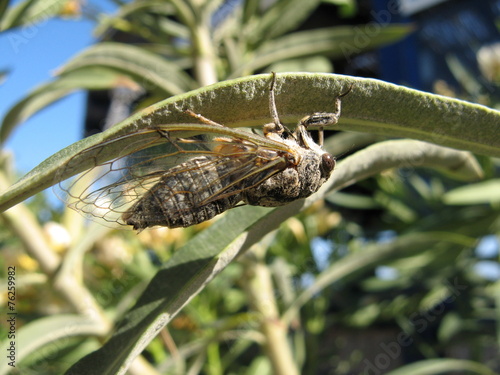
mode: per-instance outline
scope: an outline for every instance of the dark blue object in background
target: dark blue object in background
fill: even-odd
[[[413,23],[416,28],[414,34],[400,42],[380,50],[380,78],[387,81],[433,92],[435,81],[442,80],[459,92],[464,89],[450,68],[450,61],[456,62],[469,74],[476,79],[482,88],[492,91],[491,84],[483,77],[477,62],[477,53],[481,47],[500,41],[500,34],[496,25],[500,23],[500,0],[379,0],[372,0],[373,8],[373,15],[382,14],[395,8],[395,2],[398,6],[398,11],[391,13],[390,23]]]

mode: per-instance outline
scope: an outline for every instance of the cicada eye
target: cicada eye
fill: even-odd
[[[329,177],[331,173],[334,169],[336,163],[334,158],[331,154],[327,153],[323,153],[320,168],[322,176],[322,177],[327,178]]]

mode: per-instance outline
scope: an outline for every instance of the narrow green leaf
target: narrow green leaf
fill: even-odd
[[[9,8],[6,7],[4,11],[3,17],[0,24],[0,31],[4,31],[14,27],[19,23],[20,25],[20,20],[25,13],[26,13],[33,2],[33,0],[26,0],[22,1],[15,6],[12,6]]]
[[[500,203],[500,179],[494,179],[482,182],[457,188],[446,193],[443,197],[443,201],[448,204],[453,205],[489,204],[496,204]]]
[[[272,374],[273,369],[268,357],[261,355],[252,360],[252,361],[248,367],[248,370],[246,371],[246,375],[253,375]]]
[[[2,85],[5,81],[10,72],[10,70],[4,69],[2,70],[0,70],[0,85]]]
[[[257,13],[260,6],[260,0],[248,0],[243,3],[242,22],[242,24],[246,24],[253,17],[258,17],[258,13]]]
[[[370,34],[365,33],[364,26],[355,27],[343,26],[296,32],[267,42],[258,48],[252,55],[252,60],[241,66],[230,75],[236,77],[245,71],[255,71],[275,63],[290,59],[308,56],[324,55],[333,58],[349,58],[353,55],[376,47],[395,42],[405,37],[412,31],[413,27],[407,24],[401,25],[381,26]]]
[[[63,340],[73,336],[102,336],[107,333],[108,327],[99,326],[97,322],[85,317],[77,315],[55,315],[50,317],[41,318],[31,323],[25,325],[18,330],[16,340],[16,361],[21,362],[26,359],[29,355],[35,353],[50,344],[54,345],[59,340]],[[0,375],[6,374],[12,369],[8,366],[0,366]],[[0,348],[8,348],[8,341],[0,343]],[[58,344],[57,347],[62,350],[65,344]]]
[[[393,260],[402,257],[406,257],[414,253],[423,249],[428,248],[437,243],[460,241],[456,237],[446,233],[428,232],[426,233],[412,233],[400,236],[388,243],[381,243],[365,246],[363,250],[363,257],[356,253],[348,255],[334,263],[317,277],[313,284],[303,291],[288,308],[283,315],[282,319],[284,324],[288,324],[293,318],[297,316],[299,309],[318,293],[328,286],[347,279],[352,278],[389,260]]]
[[[170,3],[159,0],[143,0],[139,2],[124,3],[120,6],[117,13],[112,15],[103,15],[93,33],[98,37],[101,38],[112,28],[134,34],[138,35],[147,40],[162,41],[165,45],[165,38],[173,36],[187,39],[190,35],[187,27],[173,19],[175,14],[174,7]],[[157,27],[158,34],[153,34],[151,28],[146,26],[150,21],[152,16],[158,22]]]
[[[8,9],[5,13],[0,26],[0,31],[2,31],[16,27],[28,25],[44,21],[58,14],[61,10],[67,1],[68,0],[25,0]]]
[[[279,61],[269,66],[268,65],[268,70],[276,72],[309,72],[328,73],[332,71],[333,69],[332,63],[325,56],[315,55],[315,56],[284,60],[285,61]]]
[[[10,0],[7,0],[0,2],[0,25],[6,13],[6,11],[9,7]],[[1,31],[1,26],[0,29]]]
[[[356,16],[358,9],[358,5],[356,0],[323,0],[323,3],[326,3],[338,6],[340,9],[339,8],[339,13],[340,17],[345,18],[352,18]]]
[[[299,0],[279,0],[272,4],[271,7],[265,10],[264,14],[254,16],[259,18],[259,22],[252,25],[256,28],[246,35],[252,35],[258,38],[252,42],[257,43],[261,40],[273,39],[274,38],[296,28],[302,22],[317,8],[321,1],[322,0],[311,0],[307,1]]]
[[[48,105],[57,101],[72,92],[72,90],[64,89],[52,89],[51,84],[50,83],[38,88],[10,109],[4,118],[0,130],[0,142],[4,143],[17,125],[25,121],[31,116],[44,108]]]
[[[455,359],[448,359],[444,358],[442,359],[436,359],[424,360],[408,365],[402,367],[396,370],[390,371],[385,375],[431,375],[461,372],[464,371],[477,375],[499,375],[483,364],[476,362],[467,360]]]
[[[196,86],[193,80],[174,62],[169,61],[165,58],[141,47],[119,43],[109,42],[103,42],[90,47],[78,55],[60,69],[59,73],[62,74],[85,67],[100,66],[115,69],[116,71],[134,78],[135,81],[149,91],[156,91],[160,90],[165,96],[180,94]]]
[[[316,111],[334,111],[334,98],[353,84],[353,91],[342,100],[342,116],[335,129],[358,131],[393,137],[408,137],[493,156],[500,156],[500,139],[497,135],[500,122],[500,112],[475,104],[422,92],[376,80],[350,77],[330,74],[287,73],[278,75],[276,91],[276,101],[281,120],[285,123],[294,124],[299,119]],[[165,100],[140,111],[109,130],[78,142],[61,151],[44,161],[8,190],[0,195],[0,210],[4,210],[55,183],[57,168],[85,149],[125,133],[159,124],[179,124],[192,122],[192,118],[183,112],[188,108],[213,120],[231,127],[260,126],[270,121],[268,102],[270,75],[265,74],[222,82]],[[92,165],[90,160],[74,170],[75,174],[88,168]],[[119,155],[120,150],[115,150],[115,154],[109,153],[109,158]]]
[[[88,67],[66,73],[55,80],[37,88],[11,108],[4,118],[0,127],[0,143],[4,143],[13,130],[17,126],[34,114],[60,99],[79,89],[98,90],[113,88],[119,85],[133,85],[134,83],[118,72],[107,69],[92,67]],[[40,133],[44,130],[40,128]]]
[[[353,209],[367,210],[380,208],[380,204],[377,203],[374,198],[358,194],[354,194],[338,192],[328,197],[327,196],[327,201],[333,204],[337,205],[341,207],[345,207]]]

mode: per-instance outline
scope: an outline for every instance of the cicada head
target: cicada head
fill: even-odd
[[[301,198],[305,198],[316,192],[330,176],[335,166],[335,160],[333,156],[322,149],[311,137],[304,126],[299,124],[292,137],[285,139],[281,141],[288,146],[289,152],[283,155],[288,162],[287,167],[280,172],[272,176],[258,186],[248,189],[243,192],[243,199],[247,204],[271,207],[280,206]]]

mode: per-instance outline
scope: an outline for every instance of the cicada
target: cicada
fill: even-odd
[[[90,218],[101,218],[109,222],[130,226],[139,231],[153,226],[186,227],[203,222],[235,206],[244,204],[271,207],[280,206],[315,193],[330,176],[335,166],[335,157],[322,149],[323,127],[337,123],[341,110],[341,99],[349,90],[335,99],[335,111],[331,113],[314,113],[301,119],[293,132],[280,122],[276,108],[274,90],[276,77],[273,72],[269,93],[269,105],[272,122],[263,126],[262,134],[257,134],[224,126],[189,110],[185,112],[197,119],[200,124],[177,124],[161,125],[134,131],[84,150],[78,158],[70,160],[63,169],[72,169],[82,157],[92,158],[95,166],[68,183],[61,183],[60,187],[68,195],[67,202],[70,207]],[[106,150],[118,147],[122,150],[119,157],[106,161]],[[316,128],[320,134],[317,144],[309,133],[307,128]]]

